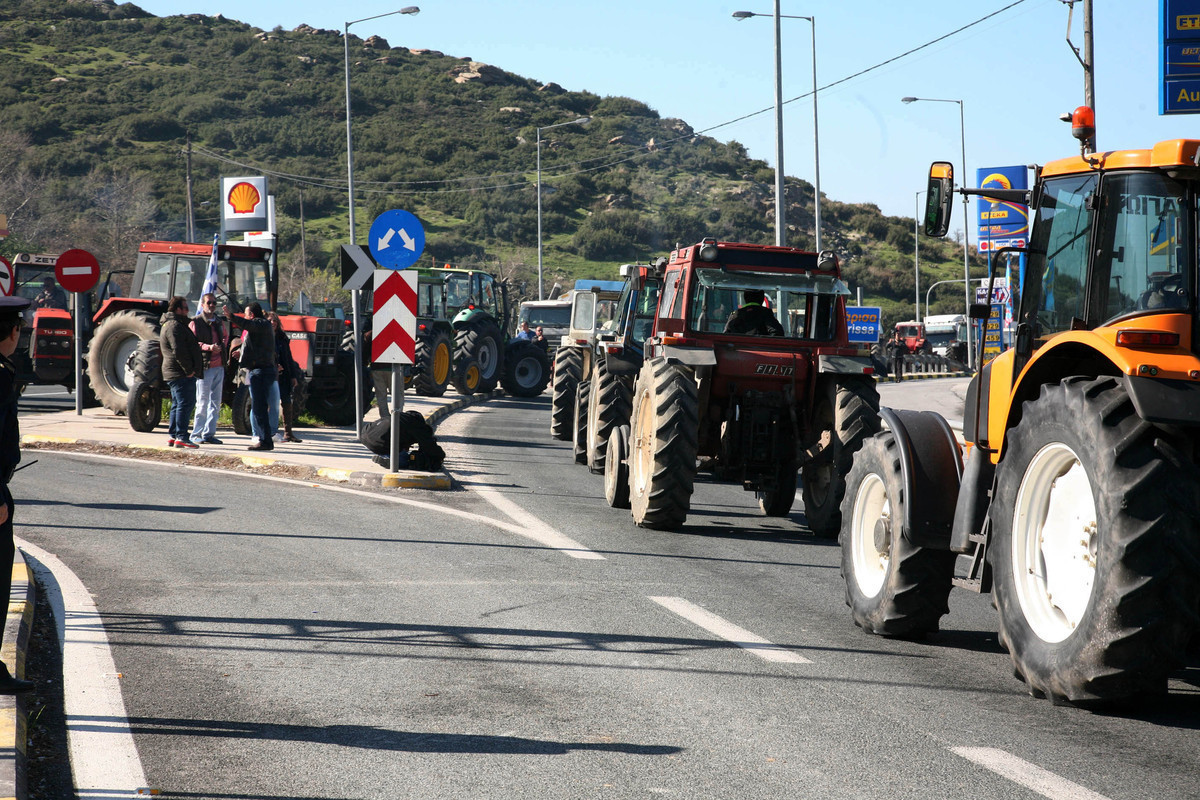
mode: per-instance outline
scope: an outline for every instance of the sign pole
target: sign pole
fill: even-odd
[[[400,405],[401,395],[403,391],[403,366],[394,362],[391,367],[391,394],[392,398],[391,415],[389,471],[393,473],[398,472],[398,464],[400,448],[400,418],[402,413]]]
[[[80,303],[83,296],[81,293],[74,293],[74,347],[73,360],[75,383],[75,412],[77,416],[82,416],[82,401],[83,381],[82,358],[82,316],[80,312]]]
[[[81,302],[84,294],[92,290],[97,284],[99,277],[99,264],[95,257],[85,250],[71,249],[60,255],[55,261],[55,276],[60,286],[74,294],[74,358],[75,408],[77,415],[82,416],[82,396],[83,386],[82,363],[82,315]]]

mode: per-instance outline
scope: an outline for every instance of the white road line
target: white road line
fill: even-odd
[[[575,558],[605,560],[605,556],[595,552],[552,528],[499,493],[492,490],[471,489],[475,493],[511,518],[513,522],[434,503],[341,486],[245,472],[236,472],[239,476],[361,496],[385,502],[408,506],[478,522],[526,538]],[[127,463],[133,462],[152,468],[187,469],[229,475],[231,471],[218,468],[163,462],[144,461],[124,457],[71,451],[60,451],[69,456]]]
[[[1101,795],[1021,759],[1003,750],[988,748],[955,747],[950,749],[958,755],[1000,775],[1008,780],[1025,787],[1051,800],[1109,800],[1105,796]]]
[[[491,489],[479,488],[470,488],[473,492],[508,516],[521,527],[517,529],[519,534],[578,559],[606,560],[604,556],[589,549],[578,542],[559,532],[522,508],[501,493]]]
[[[808,664],[813,662],[806,658],[769,641],[714,614],[701,607],[681,598],[673,597],[651,596],[650,599],[678,615],[717,636],[747,650],[765,660],[780,663]]]
[[[138,789],[146,786],[145,774],[130,730],[118,676],[102,621],[90,594],[76,575],[56,556],[22,539],[14,537],[18,547],[39,563],[30,565],[38,572],[51,572],[49,580],[45,574],[39,575],[39,588],[44,591],[53,609],[63,660],[64,707],[74,785],[79,796],[136,796]]]

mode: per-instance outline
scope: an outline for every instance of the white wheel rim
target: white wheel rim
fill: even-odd
[[[891,510],[884,482],[878,475],[871,473],[864,478],[856,493],[853,507],[850,532],[850,545],[854,579],[861,593],[867,597],[874,597],[882,590],[890,567],[890,553],[880,551],[875,542],[876,523],[882,520],[890,526],[899,522],[891,520]]]
[[[1042,448],[1031,461],[1022,480],[1013,514],[1011,562],[1017,597],[1026,620],[1033,632],[1044,641],[1052,643],[1064,640],[1075,630],[1087,609],[1095,580],[1097,516],[1092,488],[1086,471],[1074,451],[1062,443],[1053,443]]]
[[[132,368],[132,359],[141,341],[137,336],[131,334],[118,341],[114,348],[113,370],[111,374],[114,383],[120,381],[121,385],[112,387],[120,391],[126,391],[131,387],[136,376]]]
[[[647,489],[653,469],[654,456],[653,449],[653,438],[654,414],[652,403],[653,398],[651,393],[647,391],[637,400],[638,416],[634,422],[632,439],[630,443],[631,456],[629,460],[631,488],[637,497],[643,496]]]

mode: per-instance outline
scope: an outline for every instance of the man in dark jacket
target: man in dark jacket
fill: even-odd
[[[771,311],[764,307],[765,293],[761,290],[747,290],[743,293],[744,304],[731,314],[724,328],[725,333],[779,336],[784,336],[784,329]]]
[[[171,391],[172,403],[169,420],[169,435],[168,446],[193,449],[198,446],[189,439],[189,428],[196,401],[196,379],[203,374],[204,364],[203,356],[198,340],[189,326],[189,310],[187,298],[175,295],[169,300],[167,313],[163,315],[159,339],[162,358],[162,374]]]
[[[274,445],[270,423],[271,396],[276,388],[277,369],[274,332],[259,302],[253,302],[247,307],[242,336],[239,360],[240,367],[246,369],[251,401],[251,421],[252,433],[257,441],[246,449],[253,450],[273,450]]]
[[[0,297],[0,565],[0,596],[7,602],[11,588],[12,564],[15,553],[13,534],[14,501],[7,485],[20,459],[20,435],[17,417],[19,392],[16,383],[16,368],[9,358],[17,351],[22,325],[21,312],[28,308],[30,300],[19,297]],[[34,683],[16,677],[9,672],[6,665],[0,662],[0,695],[10,695],[32,691],[35,687]],[[3,635],[3,625],[0,625],[0,640]]]

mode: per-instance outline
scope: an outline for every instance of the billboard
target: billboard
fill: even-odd
[[[1200,113],[1200,0],[1161,0],[1160,11],[1160,52],[1159,115],[1188,114]]]
[[[986,252],[1008,246],[1015,247],[1024,247],[1028,236],[1029,226],[1029,210],[1026,204],[995,200],[980,196],[976,200],[977,240],[979,253]],[[977,169],[977,185],[982,188],[991,188],[1028,190],[1028,170],[1024,165]]]
[[[859,343],[874,344],[879,341],[881,333],[881,307],[862,307],[846,306],[849,339],[850,343]]]

